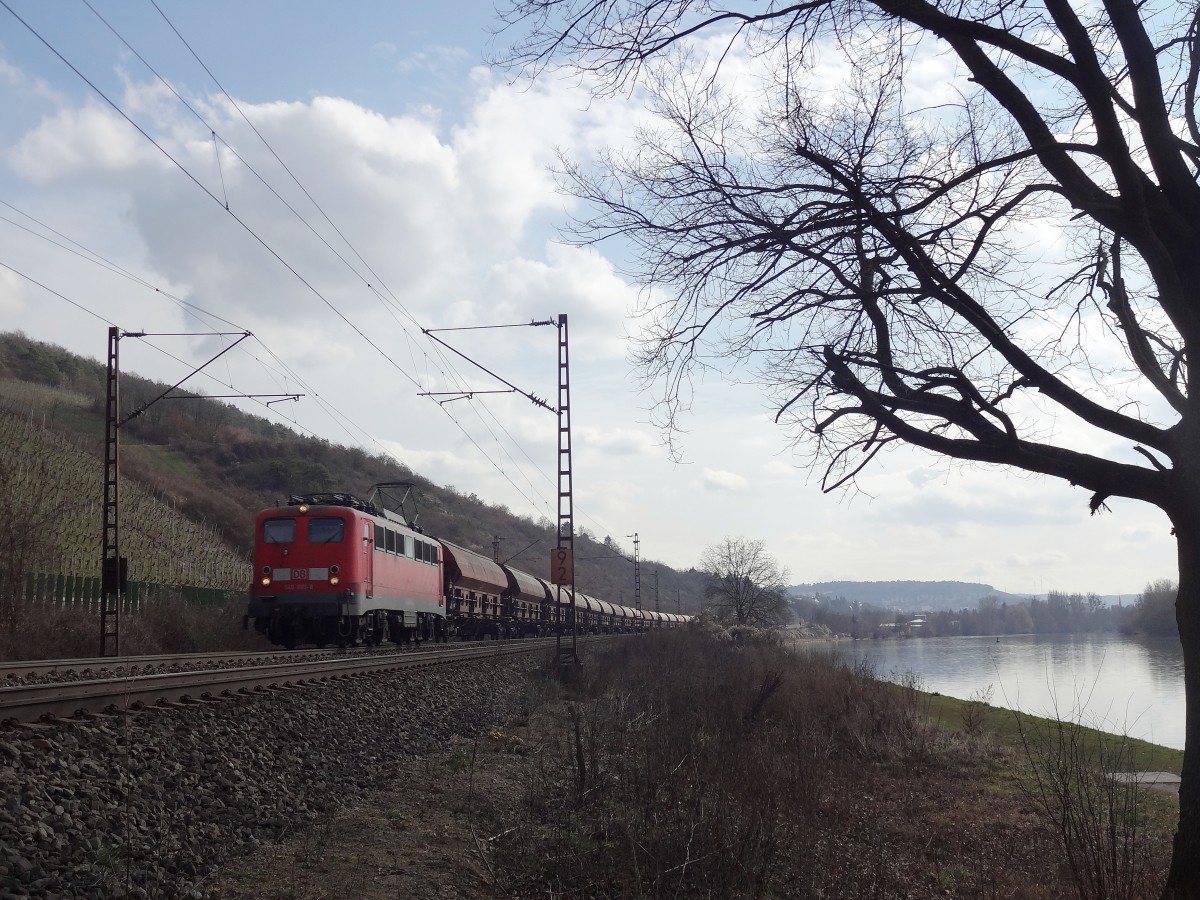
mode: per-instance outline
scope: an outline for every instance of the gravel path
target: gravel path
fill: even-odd
[[[320,818],[327,810],[361,796],[390,777],[403,757],[442,748],[453,735],[471,735],[504,719],[526,701],[526,674],[542,661],[540,653],[352,679],[329,685],[304,686],[257,696],[76,723],[0,731],[0,900],[11,897],[80,898],[202,897],[198,883],[221,862]]]

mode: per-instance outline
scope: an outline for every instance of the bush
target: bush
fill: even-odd
[[[1159,894],[1167,863],[1161,843],[1151,839],[1152,827],[1136,781],[1117,779],[1114,774],[1141,768],[1146,762],[1136,758],[1132,742],[1125,737],[1098,732],[1059,718],[1022,727],[1022,738],[1033,772],[1034,787],[1030,791],[1031,800],[1058,832],[1079,900],[1134,900]]]
[[[827,838],[829,825],[849,813],[839,795],[839,777],[866,762],[908,768],[926,758],[938,738],[918,713],[915,692],[873,679],[816,655],[798,655],[781,648],[770,634],[739,631],[735,642],[726,631],[693,629],[624,640],[582,669],[572,683],[559,742],[535,758],[528,772],[523,817],[492,862],[503,894],[607,897],[817,895],[822,891],[854,891]],[[511,827],[514,811],[506,808],[504,818]]]

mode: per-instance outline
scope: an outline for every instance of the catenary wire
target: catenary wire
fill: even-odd
[[[389,301],[373,285],[380,284],[386,292],[392,304],[419,330],[422,326],[326,212],[241,107],[161,8],[155,0],[150,1],[160,16],[262,143],[317,211],[373,277],[374,283],[369,282],[346,260],[289,204],[238,154],[238,159],[248,166],[258,179],[332,251],[348,268],[362,279],[387,309]],[[516,447],[552,487],[554,483],[544,468],[534,461],[524,447],[485,403],[483,408],[512,444]],[[452,362],[438,346],[433,349],[441,363],[439,370],[447,382],[465,390],[465,385]],[[101,17],[110,30],[153,72],[206,127],[212,128],[174,89],[118,32]],[[496,442],[497,448],[509,458],[520,472],[524,473],[523,467],[507,450],[491,427],[475,409],[475,413]],[[412,344],[409,332],[400,321],[396,320],[404,333],[411,357]],[[527,483],[532,491],[538,491],[526,475]],[[237,155],[237,151],[226,142],[222,142]]]
[[[201,183],[177,160],[156,141],[143,129],[126,114],[109,98],[89,79],[85,76],[73,65],[67,60],[52,46],[26,22],[21,17],[17,15],[7,3],[0,0],[0,5],[2,5],[29,30],[44,44],[70,68],[86,83],[95,91],[120,115],[127,121],[158,149],[178,168],[186,175],[212,199],[219,204],[228,210],[227,204],[222,204],[220,199]],[[339,310],[296,270],[285,260],[251,228],[238,216],[233,214],[230,210],[230,214],[233,215],[235,220],[270,253],[296,277],[307,287],[321,299],[336,314],[348,325],[365,341],[384,357],[391,364],[405,375],[415,385],[419,387],[420,385],[416,379],[400,366],[396,362],[391,356],[381,349],[372,341],[352,322]],[[342,238],[355,254],[363,263],[374,276],[375,273],[370,268],[370,267],[358,252],[353,247],[341,232],[320,207],[312,197],[311,195],[295,177],[295,175],[287,167],[275,152],[259,133],[259,136],[268,147],[268,148],[301,189],[326,220]],[[521,496],[526,496],[526,499],[530,499],[512,480],[502,468],[496,464],[495,460],[487,454],[475,439],[466,429],[463,423],[458,418],[451,414],[447,413],[449,417],[475,447],[498,468],[501,473],[518,492]],[[548,482],[553,483],[543,468],[536,463],[529,455],[520,442],[515,439],[503,424],[503,423],[496,419],[493,411],[484,404],[484,408],[488,415],[492,417],[509,438],[513,446],[516,446],[525,456],[534,467]],[[524,471],[523,467],[517,462],[507,450],[499,438],[482,417],[480,415],[480,420],[489,431],[496,442],[498,449],[514,463],[519,471]],[[397,300],[393,293],[392,299],[397,309],[398,309],[411,320],[415,322],[409,311]],[[611,531],[592,516],[583,513],[583,517],[599,526],[602,531]],[[352,271],[354,271],[362,277],[345,258],[338,254],[336,250],[325,241],[330,250],[336,254]],[[270,355],[279,363],[283,365],[283,361],[260,341],[259,342]],[[255,131],[258,135],[258,131],[245,115],[245,113],[234,103],[235,107],[241,115],[242,115]],[[458,379],[453,378],[442,368],[442,374],[450,383]],[[379,297],[387,305],[385,300],[371,284],[367,284]],[[297,212],[289,206],[289,209],[303,221],[303,217]],[[178,92],[175,92],[177,97],[190,109],[192,109],[178,94]],[[172,298],[176,302],[188,305],[186,301],[183,301],[178,298]],[[536,493],[536,488],[534,488],[532,482],[528,482],[528,478],[526,475],[526,480],[532,490],[533,489]],[[211,70],[210,72],[207,66],[204,66],[205,70],[209,72],[210,75],[216,83],[216,78],[212,76]],[[380,446],[372,437],[371,442],[383,449],[381,444]],[[65,297],[63,299],[77,306],[79,305]],[[132,277],[138,281],[137,276],[132,276],[131,273],[125,273],[127,276]],[[298,377],[293,370],[291,375],[299,381]],[[203,63],[197,55],[197,60],[203,67]],[[198,116],[203,121],[202,117],[197,114],[194,109],[191,111]],[[192,48],[184,41],[185,44],[191,52]],[[95,12],[94,8],[92,8],[90,4],[87,4],[92,11]],[[136,50],[130,47],[130,50],[136,54]],[[401,325],[403,330],[403,324],[397,320],[397,324]],[[215,314],[205,313],[209,315],[214,315],[214,317],[220,319],[220,317],[216,317]],[[172,29],[175,30],[178,36],[178,31],[171,25]],[[167,82],[159,75],[160,80]],[[545,498],[542,497],[543,503],[545,506]],[[429,359],[428,354],[425,354],[426,359]],[[232,147],[229,149],[236,154]],[[293,421],[295,420],[290,420],[299,427],[298,424]],[[215,139],[215,130],[213,130],[213,134]],[[224,142],[228,148],[229,147],[228,143]],[[95,314],[87,310],[90,314],[95,315]],[[159,9],[160,15],[162,15],[161,9]],[[143,59],[138,53],[139,59]],[[224,87],[220,88],[224,93]],[[159,289],[155,288],[153,289],[159,292]],[[179,39],[183,40],[181,34]],[[271,191],[274,193],[278,196],[277,192]],[[61,298],[64,295],[58,294]],[[154,71],[152,67],[147,67]],[[227,97],[229,96],[227,92],[225,92]],[[234,102],[230,96],[230,101]],[[366,434],[365,430],[360,429]],[[535,501],[534,506],[538,505]],[[127,42],[125,42],[127,46],[129,46]],[[478,412],[476,409],[476,413],[478,416]],[[104,21],[101,16],[101,21]],[[170,24],[169,19],[167,24]],[[105,22],[106,26],[109,23]],[[194,56],[196,54],[192,51]],[[155,4],[157,10],[157,4]],[[261,176],[257,176],[261,179]],[[406,333],[406,339],[408,336]],[[241,159],[240,155],[238,158]],[[164,19],[166,18],[164,14]],[[219,82],[217,82],[219,87]]]
[[[282,159],[268,141],[253,123],[232,95],[228,92],[210,69],[183,36],[158,5],[154,4],[157,11],[170,28],[196,60],[220,90],[241,117],[256,135],[270,153],[300,189],[305,196],[329,225],[366,268],[374,279],[374,283],[370,281],[344,257],[306,219],[293,205],[287,202],[278,191],[265,180],[262,174],[242,157],[235,148],[222,138],[222,142],[259,182],[279,200],[281,204],[299,220],[318,240],[324,244],[337,259],[364,282],[392,317],[403,333],[409,353],[409,358],[413,360],[413,341],[409,331],[400,320],[396,318],[392,307],[401,312],[416,328],[420,329],[421,325],[409,310],[402,303],[378,274],[371,266],[337,225],[329,216],[295,174]],[[536,463],[521,443],[510,431],[486,403],[481,403],[479,407],[472,407],[472,411],[479,419],[481,424],[490,433],[498,451],[511,462],[517,471],[521,473],[529,488],[534,494],[539,494],[538,489],[524,472],[524,467],[511,453],[484,417],[479,411],[481,407],[509,441],[511,445],[516,447],[542,477],[546,480],[547,484],[553,486],[554,482],[546,472],[545,468]],[[169,80],[163,77],[138,50],[105,19],[88,0],[83,0],[85,4],[116,38],[121,41],[130,52],[137,56],[138,60],[164,85],[170,90],[183,106],[203,125],[209,130],[214,140],[218,137],[215,128],[186,100]],[[454,384],[466,392],[467,387],[455,367],[440,348],[433,348],[440,361],[438,369],[448,384]],[[455,426],[466,435],[467,429],[463,422],[451,416],[451,420],[455,422]],[[385,298],[373,284],[380,283],[390,298]],[[541,505],[548,510],[548,501],[545,497],[541,497]],[[497,462],[485,452],[485,456],[492,461],[493,466],[499,467]],[[226,212],[230,211],[227,196],[224,205]],[[483,453],[481,446],[472,439],[472,443]],[[518,488],[518,492],[528,499],[528,495]],[[209,192],[213,199],[220,203],[218,199]],[[431,380],[427,371],[426,379]],[[509,476],[502,472],[511,483]],[[424,352],[425,358],[428,359],[428,354]],[[218,166],[220,166],[220,158],[218,158]],[[539,505],[535,501],[534,506]]]

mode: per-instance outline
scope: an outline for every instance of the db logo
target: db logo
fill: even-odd
[[[307,580],[309,577],[308,569],[304,568],[293,569],[293,578],[297,580]]]

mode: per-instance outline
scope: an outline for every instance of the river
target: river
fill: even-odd
[[[1185,704],[1182,651],[1176,638],[1132,638],[1103,634],[1081,635],[1029,635],[868,640],[836,643],[836,653],[843,658],[868,662],[880,678],[897,681],[914,675],[919,688],[963,699],[979,698],[991,688],[991,704],[1037,715],[1060,717],[1113,733],[1124,734],[1176,749],[1183,749]]]

